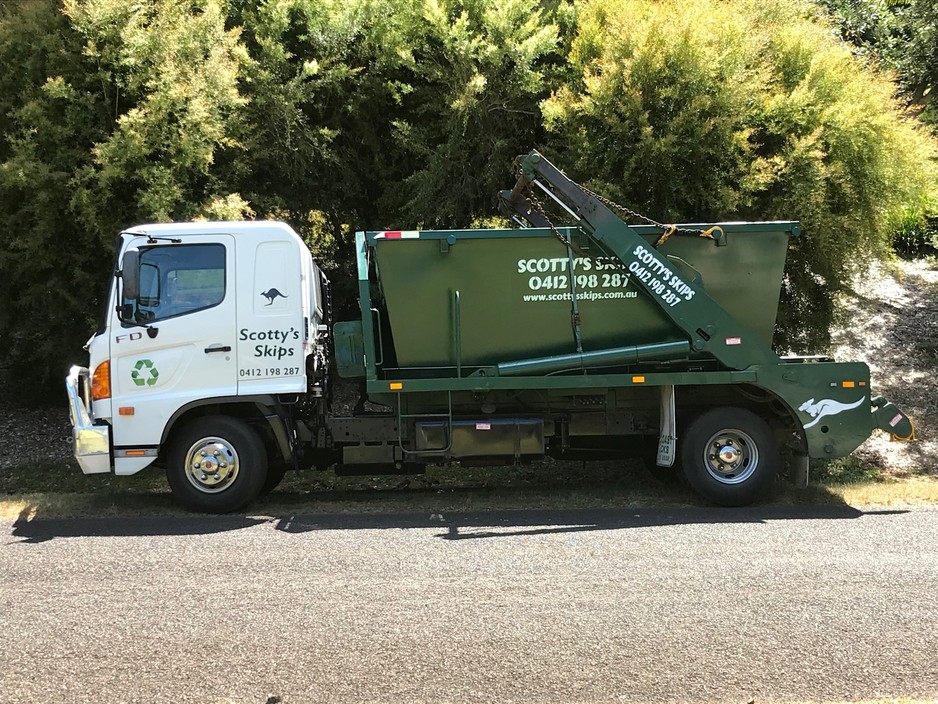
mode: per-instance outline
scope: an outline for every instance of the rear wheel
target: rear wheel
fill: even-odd
[[[222,513],[237,510],[256,498],[264,485],[267,475],[267,457],[263,444],[255,431],[242,420],[224,416],[210,416],[193,421],[176,434],[171,444],[166,473],[174,498],[189,509],[211,513]]]
[[[773,486],[779,463],[779,449],[773,433],[767,422],[751,411],[742,408],[724,407],[709,410],[697,417],[688,427],[681,444],[681,466],[687,481],[695,491],[708,500],[724,506],[739,506],[748,504],[765,495]]]

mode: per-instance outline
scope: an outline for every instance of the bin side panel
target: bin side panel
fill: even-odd
[[[461,364],[471,366],[576,352],[571,320],[570,267],[565,247],[553,237],[517,237],[517,231],[505,230],[475,238],[463,231],[451,246],[434,237],[375,241],[375,260],[393,336],[399,367],[449,366],[456,365],[456,290],[459,294]],[[671,237],[662,250],[685,260],[701,273],[706,291],[761,339],[770,342],[774,326],[788,235],[783,232],[732,233],[726,246],[717,247],[711,239]],[[574,271],[584,351],[685,338],[668,317],[628,276],[621,263],[592,251],[591,256],[574,255]]]
[[[668,255],[675,255],[688,262],[701,273],[706,293],[766,345],[772,344],[789,237],[788,231],[727,232],[727,246],[716,246],[708,239],[696,237],[671,237],[659,251]]]

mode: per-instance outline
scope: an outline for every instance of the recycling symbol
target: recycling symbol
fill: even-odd
[[[150,359],[141,359],[136,362],[134,369],[131,373],[131,378],[136,386],[152,386],[156,384],[159,377],[159,373]]]

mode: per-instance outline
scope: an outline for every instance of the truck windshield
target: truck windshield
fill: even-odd
[[[207,309],[217,305],[224,300],[226,287],[225,264],[225,247],[220,244],[196,244],[192,245],[161,245],[140,249],[140,292],[137,301],[126,301],[134,304],[134,318],[138,323],[145,324]]]

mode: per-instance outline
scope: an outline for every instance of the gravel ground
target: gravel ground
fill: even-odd
[[[14,408],[4,405],[9,410],[0,419],[0,435],[4,440],[0,445],[0,471],[36,461],[64,461],[71,457],[71,436],[67,400],[63,394],[62,402],[58,406],[43,408]]]
[[[835,332],[833,354],[836,359],[866,361],[871,368],[874,393],[886,397],[912,416],[915,422],[917,443],[894,443],[885,434],[877,433],[856,452],[858,457],[891,475],[900,476],[918,472],[938,475],[938,397],[935,371],[938,366],[938,262],[933,259],[877,264],[855,282],[854,293],[840,297],[843,322]],[[2,407],[10,409],[0,420],[0,468],[7,469],[35,461],[67,460],[71,455],[67,401],[63,390],[61,404],[44,408],[13,408],[6,402]]]

